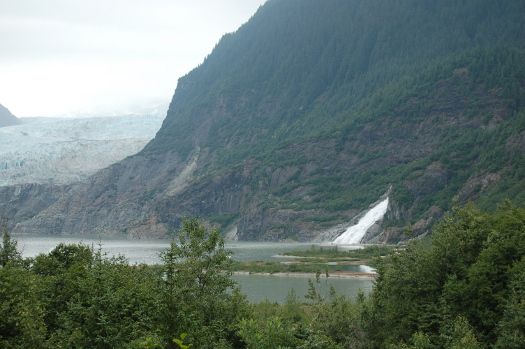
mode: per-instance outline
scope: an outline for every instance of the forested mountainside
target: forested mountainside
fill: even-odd
[[[525,200],[525,2],[518,0],[501,1],[491,0],[442,1],[270,0],[237,32],[225,35],[201,65],[180,79],[165,120],[155,139],[140,153],[98,173],[85,183],[67,188],[59,198],[29,220],[19,221],[15,231],[47,233],[98,233],[159,236],[178,226],[182,216],[200,216],[225,230],[236,231],[238,239],[312,239],[325,230],[348,221],[389,191],[390,207],[378,240],[396,241],[405,237],[402,233],[408,226],[415,234],[423,232],[456,202],[474,201],[488,210],[507,197],[522,205]]]
[[[0,104],[0,127],[15,125],[21,122],[7,109],[7,108]]]

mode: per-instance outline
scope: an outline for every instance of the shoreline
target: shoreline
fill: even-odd
[[[264,276],[287,277],[314,278],[316,278],[316,273],[298,272],[278,272],[274,273],[262,272],[235,271],[233,273],[234,276],[249,276],[253,275]],[[339,271],[337,272],[329,273],[327,278],[352,279],[368,280],[373,281],[377,277],[377,273],[369,272],[349,272]],[[326,274],[322,273],[318,276],[322,279],[327,279]]]

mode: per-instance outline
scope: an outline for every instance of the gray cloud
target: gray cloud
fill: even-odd
[[[177,78],[201,62],[224,33],[233,31],[254,13],[265,0],[110,0],[0,0],[0,102],[8,106],[16,113],[23,116],[64,114],[81,110],[88,111],[109,112],[135,105],[143,99],[146,104],[153,100],[169,100],[175,87]]]

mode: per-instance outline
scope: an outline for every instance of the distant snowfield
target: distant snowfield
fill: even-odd
[[[154,137],[162,123],[163,117],[149,115],[147,116],[129,116],[64,119],[42,118],[26,119],[24,124],[0,128],[0,186],[29,183],[41,183],[64,184],[82,180],[97,171],[138,152]]]

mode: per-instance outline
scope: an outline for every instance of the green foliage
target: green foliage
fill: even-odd
[[[0,222],[0,228],[2,231],[2,243],[0,246],[0,267],[6,267],[15,264],[20,263],[21,259],[21,256],[17,249],[17,242],[11,239],[11,237],[6,225]]]
[[[332,290],[329,297],[323,297],[318,290],[319,280],[310,280],[307,301],[302,303],[292,291],[284,304],[248,304],[231,280],[231,258],[218,231],[208,230],[197,220],[185,220],[176,242],[163,253],[163,264],[159,266],[129,265],[123,257],[110,258],[84,245],[59,245],[50,252],[19,263],[8,263],[0,268],[0,347],[8,349],[37,348],[118,348],[141,349],[196,348],[284,348],[311,349],[380,348],[432,349],[437,348],[471,349],[484,348],[522,348],[525,343],[525,210],[504,202],[495,213],[486,213],[474,207],[457,208],[440,222],[430,240],[413,242],[404,249],[393,250],[379,262],[376,286],[369,298],[361,294],[354,301],[338,295]]]
[[[272,317],[262,320],[251,319],[247,320],[242,320],[239,325],[239,334],[243,341],[245,342],[248,349],[268,349],[279,348],[283,349],[288,348],[294,348],[298,346],[299,341],[294,334],[294,329],[278,317]]]
[[[42,278],[42,286],[39,291],[45,311],[45,319],[47,327],[51,333],[49,340],[55,347],[82,348],[114,348],[123,347],[136,339],[155,332],[154,325],[160,311],[160,299],[155,290],[159,278],[151,268],[138,266],[131,268],[123,258],[105,258],[100,251],[94,251],[85,245],[68,245],[60,244],[47,255],[40,255],[34,260],[32,271]]]
[[[403,349],[432,349],[436,346],[433,346],[429,337],[429,336],[424,333],[420,332],[415,332],[410,339],[410,344],[401,344],[400,348]],[[395,347],[394,345],[391,347]]]
[[[513,266],[510,272],[510,297],[506,300],[502,319],[498,325],[498,338],[495,347],[499,349],[516,349],[525,347],[525,257],[522,257],[520,261]]]
[[[46,348],[45,342],[46,334],[46,327],[44,323],[44,315],[41,303],[38,297],[39,285],[39,280],[28,271],[18,267],[11,267],[10,266],[0,268],[0,347],[5,349]]]
[[[461,316],[458,316],[451,325],[449,329],[445,329],[446,334],[444,335],[445,339],[445,347],[452,349],[480,349],[481,345],[476,338],[474,332],[467,319]]]
[[[251,273],[268,273],[272,274],[277,273],[299,272],[308,273],[314,273],[323,271],[333,271],[342,270],[342,268],[336,265],[329,265],[318,263],[298,263],[286,264],[278,262],[268,261],[264,262],[258,261],[252,262],[250,261],[246,262],[234,261],[233,268],[237,271],[243,271]]]
[[[228,347],[228,340],[235,336],[235,330],[234,325],[238,317],[242,316],[245,299],[241,296],[232,280],[230,252],[225,250],[223,238],[218,230],[207,231],[201,222],[195,219],[186,219],[178,235],[178,241],[172,243],[169,249],[162,254],[164,272],[163,293],[163,319],[165,336],[168,338],[174,334],[188,333],[187,341],[196,347],[203,348],[209,348]]]
[[[317,348],[330,349],[353,348],[366,348],[365,334],[363,330],[364,310],[367,306],[365,298],[361,295],[357,303],[338,295],[333,292],[329,299],[323,299],[316,288],[316,283],[310,280],[310,290],[308,296],[309,304],[300,304],[294,294],[290,294],[285,305],[262,303],[254,307],[252,318],[241,321],[238,332],[248,348],[307,348],[312,349]]]
[[[47,255],[40,255],[35,258],[32,265],[32,270],[42,281],[42,287],[39,291],[45,312],[45,320],[50,332],[58,331],[62,323],[60,316],[67,310],[68,306],[78,294],[84,281],[93,263],[93,252],[88,246],[82,245],[70,245],[60,244]]]
[[[397,343],[401,341],[408,342],[415,333],[421,333],[428,337],[433,344],[449,347],[480,347],[480,343],[493,345],[498,341],[504,341],[498,333],[502,329],[507,318],[504,311],[506,305],[512,297],[513,292],[511,271],[525,254],[525,211],[505,204],[492,216],[471,207],[455,210],[454,214],[444,219],[434,232],[431,244],[413,243],[403,252],[392,255],[379,266],[377,283],[372,297],[374,305],[368,332],[376,345]]]
[[[89,246],[81,244],[68,244],[60,243],[47,255],[40,255],[36,257],[33,266],[34,271],[38,274],[50,276],[53,275],[60,275],[69,270],[76,270],[91,267],[94,261],[94,252]]]
[[[218,230],[208,232],[198,220],[186,220],[179,234],[178,243],[174,243],[162,255],[164,262],[160,267],[129,265],[124,257],[106,257],[102,252],[81,244],[75,245],[60,244],[49,253],[40,255],[31,260],[14,263],[20,256],[15,243],[5,231],[2,251],[8,251],[5,265],[0,268],[0,348],[124,348],[147,349],[182,348],[230,348],[238,342],[236,323],[246,314],[247,304],[232,280],[230,253],[224,249],[224,242]]]
[[[130,349],[164,349],[164,343],[162,339],[158,336],[145,336],[147,337],[137,339],[132,341],[130,344]]]
[[[178,345],[180,349],[187,349],[191,348],[192,345],[191,344],[187,345],[184,344],[184,340],[187,336],[187,333],[182,333],[179,338],[177,338],[173,339],[173,342]]]
[[[336,295],[333,290],[331,297],[326,301],[318,302],[315,306],[314,318],[311,326],[316,333],[322,333],[336,343],[340,344],[343,348],[364,348],[366,341],[366,334],[364,331],[364,321],[363,316],[366,305],[363,294],[359,297],[357,302],[353,302],[347,299],[343,296]]]

